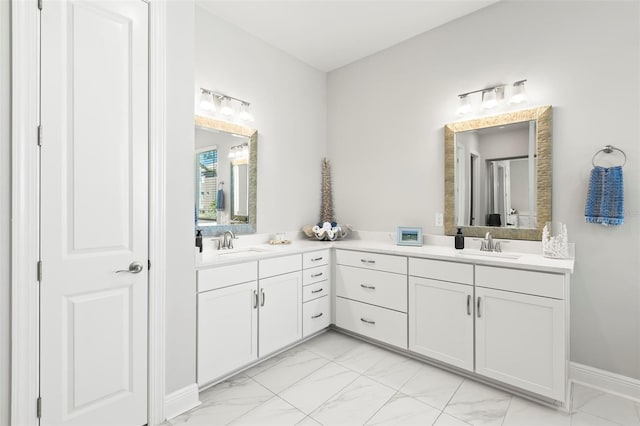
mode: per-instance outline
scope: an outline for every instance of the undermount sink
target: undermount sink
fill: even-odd
[[[471,249],[465,249],[461,250],[457,250],[456,253],[458,255],[468,256],[489,257],[508,259],[517,259],[521,257],[521,255],[512,253],[494,252],[483,251]]]
[[[257,247],[242,247],[240,248],[224,249],[217,251],[217,255],[229,255],[250,254],[261,253],[271,251],[267,248]]]

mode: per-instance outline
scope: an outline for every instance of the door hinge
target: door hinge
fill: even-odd
[[[38,9],[41,10],[42,10],[42,1],[44,0],[38,0]]]
[[[37,263],[37,281],[40,282],[42,281],[42,262],[40,259]]]
[[[37,418],[40,419],[42,414],[42,410],[41,397],[38,397],[37,400]]]
[[[42,145],[42,126],[40,125],[38,125],[37,130],[37,143],[40,148]]]

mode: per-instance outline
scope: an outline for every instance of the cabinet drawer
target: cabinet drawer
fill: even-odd
[[[503,268],[484,266],[476,266],[476,286],[483,287],[554,298],[561,299],[565,299],[564,288],[564,276],[559,274],[522,270]]]
[[[303,304],[303,337],[308,336],[320,330],[329,326],[330,322],[330,301],[328,295]]]
[[[466,284],[473,285],[473,265],[469,264],[456,263],[452,262],[417,258],[409,258],[409,275],[413,276]]]
[[[302,255],[296,255],[284,256],[270,259],[260,260],[259,263],[259,278],[262,278],[279,275],[300,270],[302,265]]]
[[[321,250],[319,251],[309,252],[303,254],[303,269],[324,265],[328,265],[329,261],[329,250]]]
[[[305,269],[303,272],[303,285],[308,285],[317,282],[321,281],[328,280],[330,271],[329,265],[323,265],[325,266],[314,267],[316,268]]]
[[[216,289],[246,282],[257,280],[257,261],[243,263],[201,270],[197,271],[198,292],[201,292]]]
[[[308,285],[303,287],[303,302],[307,302],[320,297],[328,295],[329,291],[329,281],[324,281]]]
[[[407,274],[407,258],[402,256],[397,256],[374,253],[342,250],[336,250],[336,264],[357,267],[402,274]]]
[[[354,332],[407,350],[407,315],[402,313],[338,297],[336,299],[336,325],[340,327]]]
[[[403,312],[407,312],[407,276],[399,274],[364,269],[341,265],[336,266],[336,295],[347,298]]]

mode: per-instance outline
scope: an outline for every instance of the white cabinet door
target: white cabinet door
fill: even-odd
[[[246,283],[198,294],[198,337],[197,380],[199,385],[205,384],[257,359],[257,281]]]
[[[260,280],[259,299],[260,303],[259,314],[259,352],[261,357],[265,356],[290,344],[302,338],[302,273],[299,271]]]
[[[414,277],[409,277],[409,350],[413,351],[450,364],[472,371],[473,367],[473,286]]]
[[[565,385],[566,381],[564,301],[555,299],[476,287],[476,373],[561,401],[565,400]]]

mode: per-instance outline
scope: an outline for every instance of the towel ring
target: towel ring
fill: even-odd
[[[611,154],[614,150],[619,152],[623,155],[624,159],[623,164],[620,166],[622,167],[626,164],[627,158],[627,157],[624,151],[618,148],[611,145],[606,145],[601,149],[596,152],[592,158],[592,164],[595,168],[596,167],[595,160],[598,155],[602,152],[606,154]]]

